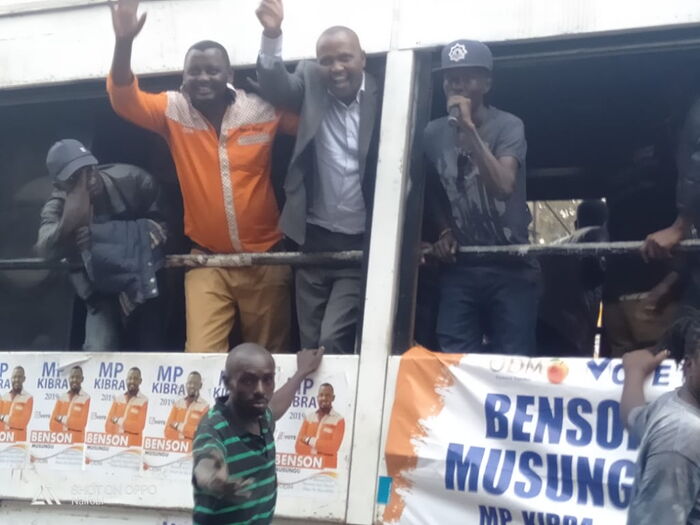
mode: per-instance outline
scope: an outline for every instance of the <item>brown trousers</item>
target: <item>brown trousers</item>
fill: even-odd
[[[229,335],[238,318],[244,342],[258,343],[274,353],[288,352],[291,317],[291,269],[286,266],[254,266],[237,268],[198,268],[189,270],[185,277],[187,335],[186,352],[227,352]]]
[[[605,303],[603,307],[603,322],[612,357],[621,357],[625,352],[652,346],[657,343],[674,321],[679,305],[675,302],[671,302],[660,311],[651,313],[644,310],[644,294],[638,294],[639,297],[623,299],[616,302]]]

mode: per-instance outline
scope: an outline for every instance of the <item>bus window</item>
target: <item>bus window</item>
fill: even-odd
[[[619,37],[594,37],[579,45],[587,48],[573,60],[565,53],[557,53],[555,43],[509,43],[491,46],[496,59],[492,89],[487,98],[488,103],[518,116],[524,123],[527,142],[527,196],[535,221],[529,225],[536,244],[555,242],[560,233],[570,230],[573,210],[557,203],[605,199],[610,217],[605,229],[613,228],[607,239],[614,241],[641,241],[649,234],[673,221],[675,170],[672,160],[677,132],[691,101],[700,88],[696,73],[696,60],[687,48],[670,46],[639,48],[631,52],[619,43]],[[648,293],[670,270],[645,264],[637,254],[605,257],[603,292],[614,316],[603,314],[603,355],[619,355],[625,345],[654,343],[670,322],[672,311],[665,311],[657,320],[655,334],[616,343],[617,350],[611,350],[610,337],[618,335],[619,315],[615,316],[620,301]],[[415,341],[435,349],[440,346],[436,325],[440,310],[439,284],[445,270],[443,265],[428,263],[420,267],[418,279],[408,265],[418,265],[417,256],[402,267],[400,297],[408,302],[417,297],[415,311],[405,308],[410,315],[397,318],[395,352],[402,352]],[[440,235],[424,222],[404,232],[404,245],[428,247]],[[432,119],[445,115],[445,99],[440,78],[430,77]],[[536,354],[581,355],[580,350],[570,349],[556,352],[537,347]],[[544,232],[542,223],[551,219],[561,227],[561,231]],[[424,160],[414,161],[412,179],[425,172]],[[439,53],[437,49],[432,56],[433,67],[439,65]],[[624,305],[624,309],[644,307],[633,302]],[[586,347],[584,355],[593,355],[593,348]],[[580,279],[589,278],[589,272],[582,272]],[[544,261],[542,271],[552,272]],[[408,330],[401,323],[414,323]],[[632,222],[640,228],[629,228]]]

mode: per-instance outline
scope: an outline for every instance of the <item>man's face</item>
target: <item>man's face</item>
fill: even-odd
[[[274,362],[270,356],[258,355],[253,355],[241,360],[237,370],[227,370],[228,379],[227,386],[233,401],[240,412],[249,416],[259,416],[264,414],[273,395],[275,386],[275,371]]]
[[[470,99],[472,101],[474,110],[483,104],[484,96],[490,91],[491,85],[491,74],[487,69],[478,67],[466,67],[447,70],[443,73],[443,88],[447,98],[454,95],[460,95]]]
[[[194,49],[189,51],[186,57],[183,75],[183,92],[187,94],[195,107],[199,104],[208,104],[226,101],[227,83],[232,81],[232,75],[230,67],[222,51],[216,48],[210,48],[203,51]]]
[[[87,178],[87,184],[89,189],[91,185],[95,186],[96,182],[93,180],[97,177],[95,166],[87,166],[78,170],[67,179],[63,181],[56,181],[55,185],[59,189],[68,193],[70,193],[76,186],[79,180],[84,177]]]
[[[140,385],[142,381],[141,374],[139,370],[132,369],[128,372],[126,381],[127,391],[129,395],[134,396],[138,394]]]
[[[22,390],[25,379],[25,374],[22,368],[17,367],[13,371],[11,379],[12,390],[17,393],[21,392]]]
[[[202,386],[202,382],[201,377],[197,374],[189,374],[186,384],[186,389],[187,397],[196,399],[199,395]]]
[[[366,62],[366,57],[357,40],[353,35],[344,31],[339,31],[321,37],[317,44],[317,61],[321,68],[324,81],[329,91],[338,99],[348,104],[355,99],[362,83],[363,73]]]
[[[83,379],[83,372],[79,369],[72,369],[69,375],[69,385],[71,393],[77,394],[80,392]]]
[[[331,387],[327,386],[323,386],[319,389],[318,398],[318,405],[320,409],[325,410],[332,410],[332,404],[335,399],[334,391]]]

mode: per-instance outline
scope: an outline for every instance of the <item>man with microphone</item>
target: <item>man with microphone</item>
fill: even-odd
[[[469,260],[459,255],[458,246],[490,246],[528,243],[528,227],[531,217],[526,201],[525,159],[527,148],[522,120],[490,105],[484,100],[492,85],[493,60],[489,47],[478,41],[460,40],[447,45],[442,51],[440,68],[447,105],[448,116],[430,122],[424,133],[424,150],[427,158],[426,193],[426,211],[437,238],[433,248],[434,255],[443,263],[440,279],[440,302],[437,326],[438,340],[443,351],[460,353],[477,352],[530,355],[534,352],[539,280],[539,266],[532,258]]]

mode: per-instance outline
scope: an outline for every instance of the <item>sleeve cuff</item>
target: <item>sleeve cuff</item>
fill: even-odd
[[[135,74],[132,73],[132,80],[129,84],[123,85],[115,85],[113,79],[110,71],[106,83],[108,92],[111,92],[121,90],[133,90],[138,89],[139,85],[138,83],[138,79]]]
[[[268,57],[281,58],[282,54],[282,35],[276,38],[269,38],[263,32],[261,40],[260,55],[263,57]]]

